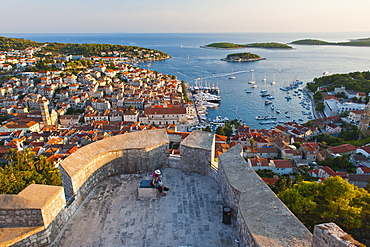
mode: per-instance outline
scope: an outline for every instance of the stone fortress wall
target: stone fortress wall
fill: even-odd
[[[329,227],[317,227],[312,241],[312,235],[303,225],[286,207],[265,184],[241,156],[242,149],[240,145],[235,146],[219,157],[218,170],[211,166],[214,161],[214,134],[195,130],[181,143],[180,148],[181,157],[172,157],[167,155],[169,140],[165,129],[136,132],[116,136],[93,143],[80,149],[62,162],[60,168],[62,176],[63,186],[30,185],[17,195],[0,195],[0,246],[47,246],[53,241],[63,226],[78,208],[91,190],[99,183],[108,177],[119,174],[142,173],[165,167],[171,167],[207,175],[215,179],[219,184],[225,203],[232,208],[232,222],[237,228],[239,233],[241,246],[321,246],[326,242],[330,246],[342,246],[345,242],[339,237],[333,238],[332,233],[344,233],[334,224]]]

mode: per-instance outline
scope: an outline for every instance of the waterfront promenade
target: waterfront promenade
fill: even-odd
[[[211,178],[200,174],[185,172],[181,170],[172,168],[161,169],[164,175],[164,182],[170,189],[166,197],[160,197],[156,200],[137,200],[137,187],[142,179],[150,179],[151,173],[142,174],[120,175],[107,179],[95,187],[83,204],[64,227],[52,246],[166,246],[235,246],[236,233],[231,225],[222,224],[222,214],[223,200],[217,183]]]

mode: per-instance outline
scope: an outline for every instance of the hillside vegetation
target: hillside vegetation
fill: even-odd
[[[364,72],[353,72],[346,74],[335,74],[314,79],[312,83],[307,84],[307,86],[312,92],[316,91],[318,87],[326,87],[328,91],[334,91],[334,88],[342,87],[343,85],[346,89],[357,90],[355,91],[365,92],[366,94],[370,93],[370,74],[369,70]]]
[[[14,38],[0,37],[0,50],[6,50],[11,49],[20,50],[25,49],[29,47],[38,47],[46,44],[46,46],[42,49],[42,53],[47,52],[51,52],[55,55],[64,54],[72,55],[95,56],[100,56],[102,52],[114,51],[123,52],[129,55],[143,55],[151,53],[160,54],[155,57],[160,58],[169,58],[169,55],[163,52],[156,50],[141,47],[133,46],[129,46],[109,44],[86,44],[64,43],[41,43],[21,38]]]
[[[257,59],[261,57],[257,54],[254,54],[249,52],[247,53],[236,53],[227,55],[227,59],[234,59],[238,58],[243,59]]]
[[[25,39],[21,38],[9,38],[1,36],[0,37],[0,50],[6,50],[10,49],[21,50],[30,47],[40,46],[44,44],[45,43],[40,43],[38,42]]]
[[[292,47],[286,44],[276,43],[277,42],[261,43],[241,44],[237,44],[225,42],[221,42],[219,43],[214,43],[204,46],[206,48],[211,48],[230,49],[234,49],[250,47],[257,48],[280,49],[292,49]]]
[[[365,38],[361,39],[351,40],[347,42],[329,42],[320,40],[312,39],[307,39],[299,40],[291,42],[292,44],[303,45],[329,45],[348,46],[370,46],[370,38]]]

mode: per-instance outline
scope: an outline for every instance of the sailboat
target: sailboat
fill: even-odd
[[[262,82],[266,83],[265,82],[267,81],[266,76],[266,72],[264,75],[264,79],[263,77]]]
[[[251,81],[247,82],[250,84],[255,84],[256,82],[254,76],[254,70],[250,70],[252,73],[252,77]]]
[[[272,82],[271,81],[271,85],[274,85],[276,83],[275,79],[275,75],[274,73],[274,78]]]

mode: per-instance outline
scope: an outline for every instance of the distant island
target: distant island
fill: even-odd
[[[157,50],[135,46],[131,46],[107,44],[90,44],[62,43],[54,42],[56,43],[46,42],[42,43],[21,38],[9,38],[0,36],[0,51],[8,50],[9,49],[20,50],[25,49],[29,47],[42,47],[42,52],[38,52],[41,57],[41,53],[49,55],[59,55],[63,54],[89,56],[100,56],[102,55],[111,56],[119,54],[122,57],[126,57],[130,59],[134,59],[138,61],[151,61],[162,60],[170,58],[168,54]],[[110,51],[114,51],[118,54],[109,54],[106,52],[112,52]]]
[[[362,46],[366,47],[370,46],[370,38],[363,38],[361,39],[356,39],[345,42],[329,42],[320,40],[312,39],[307,39],[299,40],[291,42],[291,44],[302,45],[328,45],[347,46]]]
[[[236,53],[227,55],[227,57],[220,60],[223,60],[221,61],[238,62],[249,62],[261,60],[265,60],[267,58],[261,58],[259,55],[248,52],[249,53]]]
[[[203,48],[208,48],[227,49],[235,49],[251,47],[252,48],[257,48],[276,49],[292,49],[294,48],[286,44],[278,43],[274,42],[264,43],[259,43],[241,44],[237,44],[225,42],[220,42],[218,43],[213,43],[203,46],[200,47]]]

